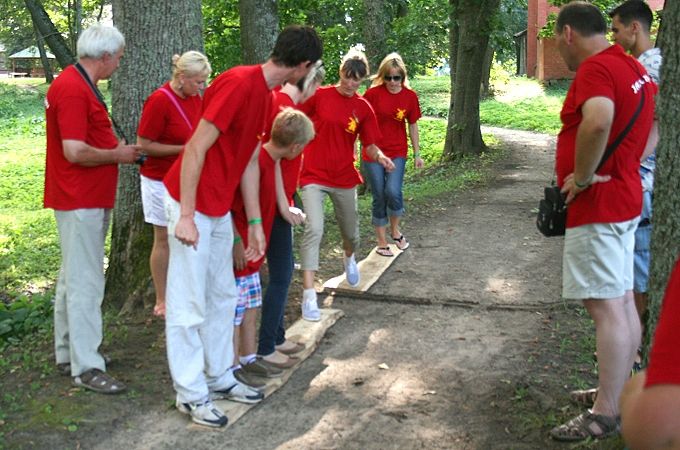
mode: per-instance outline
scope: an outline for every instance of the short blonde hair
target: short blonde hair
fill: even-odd
[[[288,107],[279,112],[275,118],[272,126],[271,135],[271,140],[273,144],[279,147],[287,147],[294,144],[298,144],[303,146],[313,139],[315,134],[314,127],[310,119],[301,111]]]
[[[384,84],[384,77],[388,75],[391,69],[397,69],[402,77],[402,85],[408,88],[410,88],[408,80],[407,70],[404,62],[401,56],[398,53],[394,52],[387,55],[381,62],[377,73],[373,79],[371,86],[374,87]]]
[[[184,53],[180,56],[176,54],[172,59],[173,71],[172,78],[177,79],[181,73],[182,74],[188,77],[199,76],[209,76],[211,72],[211,66],[206,56],[200,52],[191,50]]]

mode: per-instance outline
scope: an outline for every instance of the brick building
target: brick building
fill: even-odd
[[[569,71],[559,55],[554,38],[539,38],[538,34],[547,22],[549,14],[558,12],[559,8],[549,5],[548,0],[528,0],[527,38],[526,47],[526,66],[527,76],[536,78],[542,81],[573,78],[574,73]],[[664,0],[646,0],[653,10],[659,10],[663,8]]]

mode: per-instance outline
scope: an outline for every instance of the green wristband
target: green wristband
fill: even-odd
[[[262,219],[260,218],[255,218],[248,220],[248,224],[251,225],[263,224],[262,223]]]
[[[240,236],[235,236],[233,242],[235,244],[241,242],[242,240]]]
[[[592,174],[583,184],[578,182],[574,177],[574,183],[576,187],[580,189],[584,189],[590,185],[593,177]]]

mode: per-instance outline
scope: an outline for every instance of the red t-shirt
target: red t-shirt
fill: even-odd
[[[367,90],[364,96],[374,109],[382,136],[376,144],[383,152],[387,156],[391,158],[406,158],[408,149],[406,126],[406,121],[411,124],[415,123],[421,116],[418,98],[415,92],[403,86],[398,94],[393,94],[388,91],[386,85],[382,84]],[[373,161],[363,150],[363,161]]]
[[[275,169],[275,162],[267,151],[263,147],[258,156],[258,160],[260,171],[260,175],[259,198],[263,229],[266,237],[266,242],[269,242],[274,218],[276,211]],[[243,200],[240,189],[238,189],[234,199],[232,209],[233,221],[236,228],[243,241],[243,246],[248,247],[248,221]],[[256,261],[249,261],[243,270],[235,270],[235,277],[241,277],[246,276],[258,272],[264,261],[264,256]]]
[[[69,210],[85,208],[114,208],[118,171],[117,163],[89,167],[69,162],[64,155],[62,140],[77,140],[99,149],[115,149],[119,142],[114,134],[107,111],[99,102],[86,82],[74,66],[68,66],[52,84],[48,90],[45,101],[46,111],[46,129],[47,141],[44,198],[44,207],[59,210]]]
[[[200,95],[183,98],[174,93],[169,83],[165,83],[161,88],[153,92],[145,102],[138,128],[137,135],[161,144],[174,145],[182,145],[187,142],[201,117],[201,99]],[[163,157],[148,157],[139,170],[142,175],[155,180],[161,180],[177,158],[177,154]],[[182,109],[189,123],[184,119],[173,102],[162,89],[168,91],[175,99]]]
[[[283,158],[279,161],[286,197],[291,202],[297,188],[300,174],[300,170],[302,163],[302,153],[295,158],[291,160]],[[277,114],[282,110],[287,107],[297,108],[296,104],[292,100],[289,95],[280,91],[275,91],[273,99],[271,121],[267,129],[269,134],[274,120]]]
[[[355,158],[354,145],[358,134],[364,147],[376,143],[381,137],[375,113],[367,100],[356,94],[351,97],[346,97],[339,93],[335,86],[328,86],[317,89],[316,94],[299,107],[313,120],[316,136],[305,149],[300,178],[300,185],[315,184],[339,188],[351,188],[362,182],[362,178],[354,166]]]
[[[206,154],[196,194],[196,210],[206,215],[216,217],[225,215],[230,211],[236,189],[240,182],[241,177],[254,151],[261,142],[264,132],[266,121],[269,117],[272,97],[260,65],[235,67],[219,75],[205,91],[202,118],[216,126],[220,132],[219,137]],[[180,201],[180,174],[183,151],[164,178],[164,182],[171,196],[176,200]]]
[[[558,136],[556,159],[556,170],[560,187],[566,176],[574,171],[576,134],[582,118],[581,107],[588,99],[599,96],[611,99],[615,104],[615,114],[609,137],[608,145],[620,134],[629,122],[640,103],[642,88],[646,94],[645,104],[633,127],[599,171],[599,175],[611,175],[612,179],[608,182],[595,184],[579,194],[568,207],[567,228],[596,223],[614,223],[632,219],[640,214],[642,203],[642,191],[639,173],[640,160],[652,124],[654,112],[654,98],[657,88],[638,61],[626,54],[618,44],[586,59],[579,67],[568,92],[561,112],[562,128]]]
[[[680,337],[680,260],[678,260],[670,277],[666,289],[650,355],[645,387],[659,384],[680,384]]]

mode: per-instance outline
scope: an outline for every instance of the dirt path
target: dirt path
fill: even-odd
[[[292,449],[331,448],[354,449],[530,449],[565,448],[546,437],[549,428],[578,411],[567,404],[567,390],[593,382],[593,363],[583,355],[593,331],[576,308],[564,306],[560,299],[561,238],[545,239],[535,230],[533,210],[543,185],[551,178],[554,142],[549,136],[489,128],[509,149],[507,158],[497,164],[493,181],[488,186],[435,200],[426,213],[408,217],[404,230],[412,244],[363,298],[328,298],[326,303],[345,312],[345,316],[330,330],[316,352],[304,363],[285,386],[225,431],[189,431],[186,420],[169,403],[146,405],[118,414],[115,422],[81,433],[68,444],[79,448],[240,449]],[[593,445],[597,448],[620,448],[620,441]],[[125,398],[111,400],[112,409],[131,402]]]

